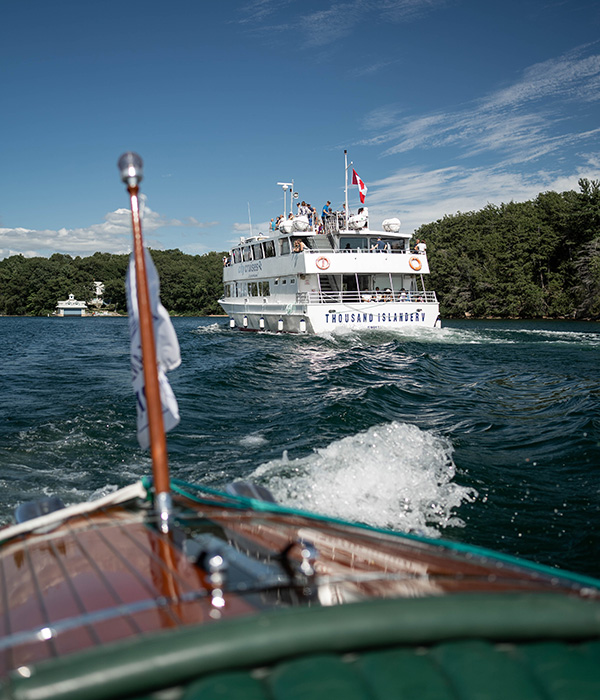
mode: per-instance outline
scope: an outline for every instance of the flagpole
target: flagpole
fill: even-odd
[[[130,196],[133,236],[133,248],[136,276],[136,286],[139,311],[142,355],[152,460],[156,508],[159,514],[159,527],[162,532],[169,532],[169,519],[172,509],[166,439],[162,410],[152,315],[146,270],[143,239],[139,211],[139,183],[143,177],[143,161],[136,153],[126,152],[119,160],[118,166]]]
[[[344,152],[345,162],[345,210],[346,208],[345,217],[346,221],[345,226],[345,230],[348,230],[349,208],[348,210],[348,182],[347,184],[348,176],[347,150],[345,148]]]

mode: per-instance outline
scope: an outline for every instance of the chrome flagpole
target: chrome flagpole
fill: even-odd
[[[162,532],[169,532],[169,519],[172,509],[166,439],[161,400],[158,369],[151,307],[139,210],[139,184],[143,177],[143,163],[139,155],[127,151],[118,161],[121,178],[126,185],[130,196],[133,234],[133,252],[135,264],[135,282],[139,312],[139,320],[145,393],[152,460],[156,508],[159,514],[159,527]]]

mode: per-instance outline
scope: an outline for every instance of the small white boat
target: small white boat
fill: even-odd
[[[435,292],[426,287],[429,266],[426,252],[410,250],[411,233],[401,231],[400,219],[385,219],[379,229],[371,228],[367,207],[362,207],[358,213],[348,217],[342,212],[334,212],[323,221],[311,221],[305,216],[283,218],[276,231],[241,239],[225,260],[223,276],[224,293],[219,303],[230,318],[230,326],[247,330],[321,334],[343,329],[404,329],[408,327],[434,327],[440,325],[439,306]]]

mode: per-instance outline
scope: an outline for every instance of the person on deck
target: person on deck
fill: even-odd
[[[424,241],[419,241],[421,240],[417,239],[415,247],[415,249],[417,253],[422,255],[426,254],[426,247],[427,247]]]
[[[386,247],[386,243],[379,238],[378,237],[376,244],[372,246],[371,250],[379,253],[384,252],[385,252]]]
[[[331,203],[332,202],[328,201],[327,202],[323,207],[322,212],[322,218],[323,224],[324,226],[327,218],[331,213]]]

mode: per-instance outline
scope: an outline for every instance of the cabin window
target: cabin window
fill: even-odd
[[[286,255],[290,253],[290,243],[288,238],[283,238],[279,240],[280,248],[280,255]]]
[[[273,240],[269,240],[264,242],[264,250],[265,258],[274,257],[275,257],[275,247],[274,242]]]
[[[258,288],[258,283],[256,282],[249,282],[248,285],[248,294],[249,296],[253,296],[255,297],[259,295]]]
[[[294,285],[296,284],[296,280],[297,279],[293,278],[289,280],[290,285]]]
[[[369,250],[373,249],[378,250],[379,243],[383,244],[384,246],[383,252],[391,252],[391,241],[388,239],[382,238],[380,242],[378,242],[378,238],[370,238]]]
[[[340,236],[340,250],[355,250],[359,249],[364,250],[367,248],[367,238],[349,237]]]
[[[239,248],[233,250],[232,253],[234,263],[238,263],[242,262],[242,258],[241,251]]]
[[[260,242],[252,245],[253,255],[255,260],[261,259],[263,258],[263,254]]]
[[[253,259],[251,246],[245,246],[243,249],[243,255],[244,261],[250,261]]]
[[[264,296],[269,296],[270,294],[270,285],[268,281],[263,281],[258,283],[259,287],[259,295]]]

